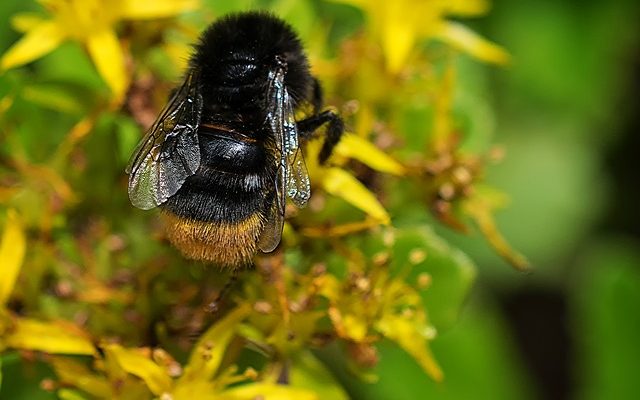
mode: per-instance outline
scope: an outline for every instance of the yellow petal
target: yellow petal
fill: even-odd
[[[399,72],[402,68],[415,44],[417,31],[415,26],[408,22],[407,16],[403,12],[400,2],[392,2],[387,4],[386,11],[387,14],[382,22],[382,46],[387,63],[388,70],[393,73]]]
[[[456,75],[456,64],[450,61],[446,66],[444,72],[435,100],[434,107],[434,119],[433,132],[429,144],[434,151],[438,154],[450,151],[452,144],[453,130],[451,127],[452,122],[451,117],[453,98],[457,80]]]
[[[95,352],[94,346],[84,333],[74,325],[70,323],[62,321],[52,322],[43,322],[32,319],[20,318],[16,318],[9,335],[5,339],[5,343],[8,347],[12,347],[18,349],[40,351],[53,354],[64,354],[93,355]]]
[[[65,165],[67,158],[77,143],[86,137],[92,130],[96,122],[96,116],[87,116],[75,124],[71,129],[62,142],[61,142],[52,158],[53,161],[52,165]],[[69,194],[73,197],[73,192]]]
[[[199,4],[199,0],[127,0],[123,2],[120,10],[120,14],[123,18],[134,19],[151,19],[169,17],[180,13],[198,8]]]
[[[109,398],[111,394],[110,384],[105,377],[95,375],[82,363],[68,358],[58,357],[53,357],[50,363],[54,369],[58,378],[63,383],[77,388],[91,395],[96,398]]]
[[[82,393],[74,389],[66,388],[61,388],[57,390],[56,395],[59,400],[87,400],[87,397]],[[107,398],[105,397],[97,397],[100,398]]]
[[[105,345],[104,349],[108,356],[112,357],[123,370],[142,379],[153,393],[157,395],[168,393],[172,385],[172,381],[167,372],[160,366],[147,357],[138,349],[126,349],[119,345],[115,344]]]
[[[110,88],[114,96],[116,102],[119,102],[124,96],[128,84],[128,80],[125,68],[123,52],[119,41],[113,30],[105,29],[97,32],[88,37],[87,42],[87,47],[90,55],[95,64],[98,71]]]
[[[489,2],[486,0],[448,0],[446,3],[446,8],[448,13],[459,16],[472,16],[483,15],[489,10],[490,6]]]
[[[293,386],[304,388],[316,392],[320,398],[335,400],[346,400],[350,398],[342,387],[323,363],[318,360],[309,350],[298,353],[291,363],[289,383]]]
[[[189,384],[182,383],[184,384],[177,383],[175,386],[170,398],[173,400],[222,400],[219,392],[220,388],[217,388],[214,381],[194,380],[196,381],[190,381]]]
[[[255,399],[274,400],[318,400],[319,398],[316,394],[306,389],[297,388],[287,385],[282,385],[267,383],[253,383],[251,384],[243,385],[236,388],[230,389],[220,394],[219,400],[251,400]]]
[[[23,225],[15,210],[11,209],[8,214],[2,237],[0,241],[0,305],[5,304],[13,290],[17,278],[24,258],[26,246],[26,240]]]
[[[4,54],[0,60],[0,69],[5,70],[28,63],[50,52],[58,46],[65,38],[64,34],[55,23],[48,21],[40,24],[36,27],[28,32]]]
[[[190,356],[189,361],[184,370],[184,373],[177,383],[176,390],[182,393],[190,392],[190,387],[194,381],[207,381],[211,379],[217,371],[228,344],[234,336],[237,325],[248,315],[250,308],[246,305],[240,305],[221,320],[214,325],[203,334],[194,347]]]
[[[365,164],[375,170],[395,175],[404,175],[406,171],[404,167],[379,149],[370,142],[356,135],[344,135],[336,149],[336,153],[349,158],[355,159]]]
[[[372,193],[360,182],[350,174],[339,168],[330,168],[325,171],[322,181],[322,185],[327,192],[333,195],[341,198],[370,215],[372,217],[384,224],[390,224],[390,218],[387,212]]]
[[[318,283],[318,287],[320,288],[319,292],[321,295],[334,302],[338,300],[341,295],[341,282],[334,276],[330,274],[326,274],[321,276],[321,278]]]
[[[342,328],[349,339],[354,341],[359,342],[363,341],[366,337],[368,332],[368,325],[366,320],[362,316],[347,314],[342,316],[341,323],[342,321]]]
[[[359,136],[365,138],[369,136],[374,127],[376,121],[376,117],[371,104],[362,104],[356,118],[354,132]]]
[[[37,13],[24,12],[14,15],[11,19],[11,24],[13,28],[19,32],[25,33],[35,28],[39,25],[43,23],[44,21],[41,15]]]
[[[496,203],[500,203],[505,201],[500,194],[491,192],[484,190],[479,192],[475,196],[468,199],[463,203],[463,212],[473,219],[484,236],[497,253],[518,270],[523,271],[528,271],[531,267],[527,258],[512,247],[503,236],[497,226],[492,211],[495,207]]]
[[[442,371],[435,360],[427,344],[427,339],[418,330],[415,322],[405,318],[393,315],[385,315],[376,325],[383,335],[391,340],[395,341],[399,346],[413,357],[427,374],[437,381],[441,381],[443,377]]]
[[[465,26],[455,22],[448,22],[439,25],[439,37],[446,42],[455,47],[483,61],[499,64],[507,64],[510,60],[509,54],[501,47],[483,38]]]
[[[365,220],[342,224],[326,226],[315,226],[302,228],[301,232],[304,236],[320,238],[335,237],[350,235],[379,226],[380,222],[378,220],[371,218],[363,219]]]
[[[13,95],[8,94],[1,98],[0,99],[0,115],[4,114],[13,104],[14,102],[14,95]],[[7,190],[4,188],[0,188],[0,193],[4,190]],[[2,199],[2,196],[0,195],[0,199]],[[2,200],[0,200],[1,204]]]

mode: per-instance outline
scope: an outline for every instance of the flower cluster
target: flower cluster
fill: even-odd
[[[474,278],[475,266],[465,254],[434,233],[432,226],[439,221],[464,232],[472,220],[500,253],[517,267],[526,268],[526,260],[512,250],[494,225],[493,210],[504,203],[504,196],[483,182],[484,166],[497,158],[498,149],[469,149],[464,146],[475,134],[472,111],[457,104],[457,60],[467,55],[484,62],[505,64],[508,53],[449,17],[477,17],[489,9],[486,0],[424,1],[331,0],[333,13],[360,11],[362,25],[331,40],[329,21],[315,22],[311,2],[272,1],[271,8],[285,17],[293,11],[305,25],[300,27],[316,71],[328,90],[329,103],[340,109],[352,131],[342,140],[326,166],[315,163],[320,143],[310,142],[305,152],[314,192],[307,210],[289,210],[280,251],[256,257],[257,270],[240,272],[239,282],[212,310],[211,304],[228,278],[224,273],[188,263],[156,237],[154,220],[129,208],[123,171],[129,154],[169,91],[180,59],[206,19],[219,13],[215,6],[190,0],[39,0],[40,11],[15,14],[11,24],[24,35],[0,58],[0,120],[7,149],[0,150],[0,352],[19,352],[23,361],[48,364],[55,374],[41,381],[41,386],[62,398],[143,399],[286,399],[347,398],[348,377],[334,378],[339,371],[375,383],[377,367],[385,361],[379,344],[388,342],[415,360],[423,374],[438,382],[444,375],[429,346],[440,328],[452,324]],[[16,68],[33,61],[33,68]]]

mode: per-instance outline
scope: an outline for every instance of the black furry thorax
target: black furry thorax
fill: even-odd
[[[285,83],[295,106],[309,98],[313,79],[310,73],[308,62],[299,38],[288,24],[270,14],[258,12],[229,15],[212,24],[201,36],[190,61],[190,67],[199,70],[199,83],[204,103],[203,115],[227,121],[236,121],[240,126],[255,127],[263,113],[269,72],[280,62],[284,61],[286,65]]]

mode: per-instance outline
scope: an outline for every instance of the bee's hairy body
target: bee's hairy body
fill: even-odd
[[[310,197],[310,182],[299,143],[313,138],[317,129],[326,124],[325,139],[318,158],[319,163],[326,161],[344,131],[342,119],[333,111],[322,111],[322,93],[319,83],[311,74],[301,43],[289,25],[270,14],[247,12],[228,16],[211,25],[202,35],[191,58],[182,85],[177,88],[162,112],[135,149],[127,169],[129,176],[129,197],[133,205],[144,210],[161,207],[168,240],[188,258],[233,268],[247,266],[258,249],[265,252],[273,251],[279,244],[283,228],[285,203],[288,197],[297,207],[304,207]],[[301,104],[308,104],[314,111],[304,119],[296,120],[295,115]]]
[[[273,153],[273,138],[265,121],[265,94],[268,72],[277,56],[285,58],[287,65],[286,83],[293,99],[296,103],[309,97],[313,81],[300,42],[288,26],[276,18],[257,13],[228,17],[213,25],[204,33],[191,61],[192,67],[200,70],[200,88],[203,98],[203,110],[198,134],[201,158],[201,165],[194,175],[188,178],[178,192],[162,205],[162,213],[168,240],[188,258],[207,261],[224,266],[236,267],[249,264],[256,251],[257,242],[267,217],[266,213],[274,200],[277,162]]]
[[[163,205],[163,218],[168,239],[188,258],[214,262],[219,265],[236,266],[247,264],[256,250],[256,244],[266,218],[265,212],[273,200],[274,194],[270,180],[274,179],[275,171],[266,160],[269,156],[265,148],[258,143],[245,143],[224,135],[216,136],[200,133],[201,166],[193,176],[189,177],[179,191]]]

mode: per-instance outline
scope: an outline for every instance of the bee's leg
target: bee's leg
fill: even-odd
[[[299,134],[303,140],[308,140],[317,136],[316,131],[321,125],[327,124],[325,135],[325,139],[319,155],[319,160],[320,164],[324,164],[331,154],[334,148],[338,143],[344,132],[344,123],[341,117],[334,112],[329,110],[311,116],[307,118],[297,122],[297,126]]]
[[[313,107],[314,114],[319,114],[323,106],[323,92],[322,88],[318,79],[314,77],[313,80],[314,80],[313,85],[312,96],[310,101]]]
[[[224,286],[219,292],[216,298],[211,302],[205,306],[205,311],[209,313],[213,314],[217,312],[221,309],[221,305],[223,301],[226,296],[236,284],[238,280],[238,268],[231,271],[231,275],[229,279]]]

